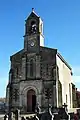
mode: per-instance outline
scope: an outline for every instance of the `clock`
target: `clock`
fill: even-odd
[[[29,52],[38,53],[39,53],[39,44],[36,36],[32,36],[28,38],[27,45],[27,49]]]
[[[29,40],[28,43],[28,45],[32,47],[36,45],[36,41],[34,40]]]
[[[30,45],[33,47],[35,45],[34,41],[33,43],[32,41]]]

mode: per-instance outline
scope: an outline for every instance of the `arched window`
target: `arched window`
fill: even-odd
[[[60,81],[58,79],[58,104],[60,108],[62,105],[62,85]]]
[[[66,96],[66,103],[67,105],[67,101],[68,97],[67,99],[67,93]]]
[[[19,74],[19,70],[17,66],[16,68],[16,74],[17,78]]]
[[[71,106],[71,87],[69,82],[69,91],[70,103],[70,108]]]
[[[56,80],[56,67],[53,67],[51,71],[51,75],[53,80]]]
[[[33,76],[33,60],[31,58],[30,63],[30,76]]]
[[[14,71],[11,67],[9,74],[9,82],[11,83],[14,79]]]
[[[46,64],[46,75],[48,75],[48,64]]]
[[[59,67],[57,65],[57,78],[59,81]]]
[[[42,34],[42,23],[40,26],[40,31]]]

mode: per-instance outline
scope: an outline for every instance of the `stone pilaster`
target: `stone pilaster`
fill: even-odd
[[[22,80],[25,80],[26,78],[26,57],[23,57],[22,60],[22,77],[21,75]]]
[[[36,56],[36,78],[40,78],[40,56]]]

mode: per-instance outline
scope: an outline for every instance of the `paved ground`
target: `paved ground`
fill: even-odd
[[[4,114],[0,114],[0,120],[4,120]]]
[[[20,114],[20,118],[23,116],[26,118],[26,117],[30,117],[36,115],[34,114],[30,114],[24,115],[25,114],[21,115]],[[0,114],[0,120],[4,120],[4,114]],[[14,116],[13,115],[13,120],[14,120]],[[22,119],[20,119],[20,120],[21,120]]]

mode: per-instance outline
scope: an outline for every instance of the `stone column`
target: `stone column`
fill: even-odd
[[[58,94],[57,90],[58,92],[56,85],[55,86],[56,82],[55,80],[55,84],[53,86],[53,103],[54,107],[57,107],[58,102],[57,98],[58,100]]]
[[[41,94],[38,94],[37,101],[41,107]]]
[[[19,120],[20,114],[20,110],[16,109],[15,112],[15,120]]]
[[[23,81],[24,80],[26,79],[26,57],[23,57],[22,60],[22,77],[21,75]]]
[[[54,74],[53,83],[53,105],[54,107],[58,107],[58,73],[59,75],[57,68],[57,66],[55,66],[53,70],[53,76]]]
[[[19,103],[20,108],[22,108],[22,101],[23,95],[20,91]]]
[[[36,56],[36,78],[40,78],[40,56]]]

